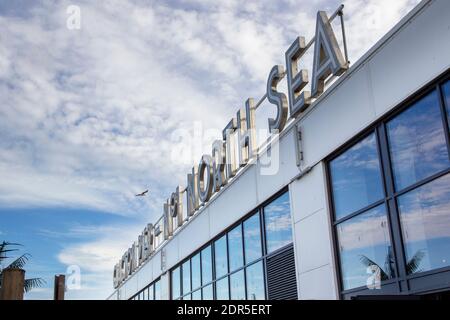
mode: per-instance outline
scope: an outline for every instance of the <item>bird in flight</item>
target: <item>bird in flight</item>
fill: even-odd
[[[145,196],[148,191],[149,190],[146,190],[141,193],[134,195],[138,197]]]

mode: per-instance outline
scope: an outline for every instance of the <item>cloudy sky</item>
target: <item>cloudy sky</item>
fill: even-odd
[[[166,1],[66,1],[0,0],[0,152],[0,240],[23,243],[22,251],[33,255],[27,269],[27,276],[41,276],[47,281],[46,287],[27,294],[28,299],[52,299],[52,275],[65,272],[69,265],[78,265],[81,271],[81,289],[67,292],[67,298],[103,299],[112,292],[112,269],[115,262],[144,226],[162,214],[162,203],[178,184],[184,184],[186,172],[217,136],[205,134],[195,137],[195,130],[214,132],[221,129],[248,97],[260,98],[264,93],[268,73],[274,64],[284,64],[284,53],[297,35],[314,36],[316,10],[325,10],[331,15],[342,0],[220,1],[172,0]],[[420,1],[416,0],[343,0],[350,59],[353,63]],[[80,29],[70,27],[71,4],[81,9]],[[149,197],[134,198],[134,194],[149,188]]]

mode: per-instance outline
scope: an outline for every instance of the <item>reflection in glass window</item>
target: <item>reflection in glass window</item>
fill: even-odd
[[[152,284],[148,289],[148,299],[150,300],[154,300],[154,289]]]
[[[192,300],[201,300],[201,289],[198,290],[193,292],[192,295]]]
[[[386,212],[383,204],[342,223],[337,226],[337,232],[343,283],[344,289],[348,289],[366,285],[369,275],[368,270],[375,268],[379,268],[381,280],[386,280],[394,276],[393,266],[394,264],[388,226]]]
[[[201,251],[202,267],[202,285],[204,285],[212,281],[212,261],[211,246],[207,247]]]
[[[158,280],[158,281],[154,283],[154,300],[161,300],[161,287],[160,280]]]
[[[330,172],[336,220],[365,207],[383,198],[383,190],[381,176],[380,164],[377,150],[376,137],[374,133],[364,139],[330,162]]]
[[[286,245],[292,243],[291,218],[290,214],[289,195],[287,191],[264,208],[264,214],[266,234],[266,238],[267,252],[269,253]]]
[[[227,247],[227,243],[226,234],[216,241],[214,246],[215,248],[215,267],[216,279],[228,273],[228,268]]]
[[[230,276],[230,291],[231,300],[245,300],[245,289],[244,272],[245,271],[241,270]]]
[[[447,113],[449,128],[450,131],[450,80],[444,84],[443,88],[443,91],[445,102]]]
[[[247,264],[261,257],[262,253],[260,225],[259,213],[257,213],[248,219],[243,223],[244,231],[245,258],[246,265]]]
[[[260,261],[246,268],[246,274],[247,296],[247,300],[261,300],[265,299],[265,292],[264,281],[263,266],[261,261]]]
[[[242,238],[241,225],[239,225],[228,233],[229,260],[230,266],[230,271],[233,271],[243,266],[243,249]]]
[[[202,288],[202,300],[213,300],[213,285],[211,284],[208,285]]]
[[[450,265],[450,175],[446,175],[399,197],[398,202],[407,261],[407,272],[410,274],[448,266]]]
[[[147,290],[145,288],[142,293],[143,293],[143,300],[148,300],[147,294]]]
[[[216,284],[216,299],[219,300],[229,300],[228,278],[226,277],[222,279],[217,281]]]
[[[200,253],[197,253],[191,260],[191,269],[192,285],[192,289],[196,289],[196,288],[200,287],[201,283],[201,278],[200,271],[201,273],[200,264]]]
[[[177,268],[173,270],[171,274],[172,278],[171,280],[172,290],[172,298],[174,299],[178,298],[181,294],[180,285],[181,284],[180,279],[180,267],[177,267]]]
[[[191,285],[190,280],[191,282],[190,275],[190,260],[188,260],[182,264],[182,289],[183,294],[185,294],[191,291]]]
[[[437,92],[435,91],[427,96],[387,123],[387,131],[388,135],[396,189],[400,190],[449,167],[450,164],[448,154]]]

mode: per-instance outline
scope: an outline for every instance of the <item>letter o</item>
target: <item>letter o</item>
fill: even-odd
[[[198,168],[198,175],[197,186],[199,197],[203,205],[209,200],[211,196],[213,184],[213,161],[211,156],[207,155],[203,155],[200,161]],[[204,174],[206,170],[206,175]]]

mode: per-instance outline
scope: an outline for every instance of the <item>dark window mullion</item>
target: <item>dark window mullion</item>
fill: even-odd
[[[419,188],[441,177],[446,175],[446,174],[450,173],[450,167],[446,169],[434,174],[415,183],[395,193],[393,197],[397,198],[417,188]]]
[[[264,257],[262,260],[263,267],[265,295],[265,299],[268,299],[268,289],[267,282],[268,284],[267,277],[267,271],[266,260],[267,250],[265,232],[265,219],[263,207],[261,207],[259,211],[260,220],[261,238],[262,256]]]
[[[349,214],[344,217],[334,221],[334,224],[335,226],[353,218],[380,205],[384,203],[385,201],[385,199],[383,198],[373,203],[354,212]]]
[[[394,262],[396,276],[399,280],[404,278],[406,274],[405,254],[401,234],[401,225],[395,198],[394,199],[395,188],[393,172],[391,164],[392,164],[390,157],[387,133],[385,124],[383,123],[378,126],[377,130],[380,146],[382,166],[388,200],[386,209],[388,218],[390,235],[393,248],[392,247],[395,263]]]
[[[244,223],[242,222],[240,226],[241,226],[242,245],[243,263],[244,284],[244,294],[246,300],[247,298],[247,291],[246,272],[246,261],[245,246],[245,242],[244,227]]]
[[[446,132],[445,136],[447,145],[447,149],[449,157],[450,159],[450,127],[448,121],[447,111],[446,109],[444,93],[443,93],[441,85],[438,84],[437,87],[438,96],[440,105],[441,115],[444,128],[445,133]]]
[[[215,266],[216,262],[215,255],[215,241],[212,241],[211,244],[211,254],[212,272],[212,282],[211,282],[213,294],[212,300],[216,300],[216,290],[215,286],[216,274]]]

